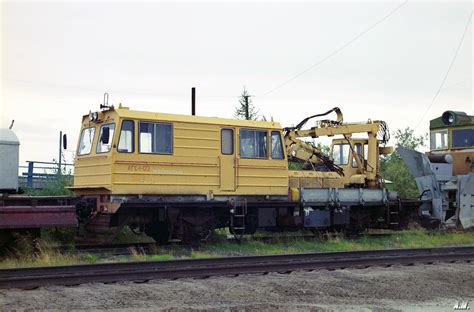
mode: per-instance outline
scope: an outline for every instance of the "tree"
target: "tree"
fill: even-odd
[[[415,180],[404,162],[398,154],[394,152],[390,155],[386,156],[381,159],[381,174],[384,179],[392,181],[394,190],[397,191],[402,198],[411,198],[418,197],[419,195]],[[408,127],[403,130],[398,129],[398,130],[394,132],[394,137],[396,141],[395,146],[398,147],[403,147],[415,150],[420,149],[424,144],[427,136],[416,136],[414,133],[414,129]]]
[[[248,92],[246,88],[244,86],[244,90],[239,98],[239,106],[235,108],[234,117],[240,119],[253,120],[257,120],[259,117],[258,111],[253,104],[252,101],[251,97]]]
[[[398,129],[394,132],[394,136],[396,140],[396,147],[404,147],[410,149],[416,150],[423,146],[425,143],[426,137],[424,136],[415,136],[414,133],[414,129],[409,128],[411,127],[407,127],[403,130]]]
[[[324,144],[320,142],[315,143],[314,140],[303,140],[303,142],[315,148],[322,154],[329,157],[330,155],[331,150],[331,146]],[[291,157],[289,157],[289,170],[303,170],[306,166],[307,165],[308,167],[311,166],[308,162],[304,163],[300,161],[296,160],[291,161]]]
[[[315,146],[322,154],[329,157],[330,155],[331,150],[331,146],[329,145],[324,144],[320,142],[317,142]]]

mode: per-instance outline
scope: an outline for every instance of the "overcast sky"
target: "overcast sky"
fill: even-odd
[[[469,25],[464,40],[439,96],[432,101],[448,70],[472,11],[472,2],[407,2],[382,22],[378,22],[404,2],[230,3],[116,3],[2,2],[1,7],[1,126],[6,127],[15,118],[14,129],[21,141],[21,160],[50,160],[57,157],[58,132],[62,130],[68,134],[70,151],[75,149],[82,115],[98,109],[105,91],[110,92],[110,104],[122,103],[136,110],[188,114],[190,110],[190,87],[197,87],[197,114],[205,116],[231,117],[242,89],[246,86],[260,112],[286,126],[298,123],[302,118],[339,106],[342,110],[346,121],[363,121],[369,118],[385,120],[393,130],[410,126],[420,134],[428,131],[429,120],[449,109],[473,113],[472,85],[472,20]],[[304,74],[282,86],[284,82],[306,70]],[[356,40],[351,40],[376,25]],[[427,110],[426,116],[420,123],[420,119]]]

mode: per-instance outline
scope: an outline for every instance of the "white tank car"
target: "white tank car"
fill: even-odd
[[[0,192],[18,192],[18,177],[19,155],[19,147],[20,143],[18,138],[14,132],[10,129],[0,128]]]

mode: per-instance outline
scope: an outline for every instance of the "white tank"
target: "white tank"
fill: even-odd
[[[18,138],[12,130],[8,129],[0,129],[0,191],[18,191],[18,178],[19,156],[19,147],[20,143]]]

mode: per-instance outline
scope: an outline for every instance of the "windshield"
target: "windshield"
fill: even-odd
[[[107,124],[102,126],[100,131],[99,138],[97,145],[97,149],[96,152],[98,153],[102,153],[109,152],[111,148],[113,140],[113,136],[115,127],[115,124]],[[109,137],[107,142],[103,142],[103,136],[104,130],[105,128],[109,128]]]
[[[79,146],[78,155],[82,155],[89,154],[91,151],[92,144],[94,139],[95,129],[95,127],[92,127],[88,128],[84,128],[82,132]]]
[[[333,157],[334,164],[339,165],[344,165],[348,164],[350,148],[348,144],[337,144],[333,146],[332,158]]]

